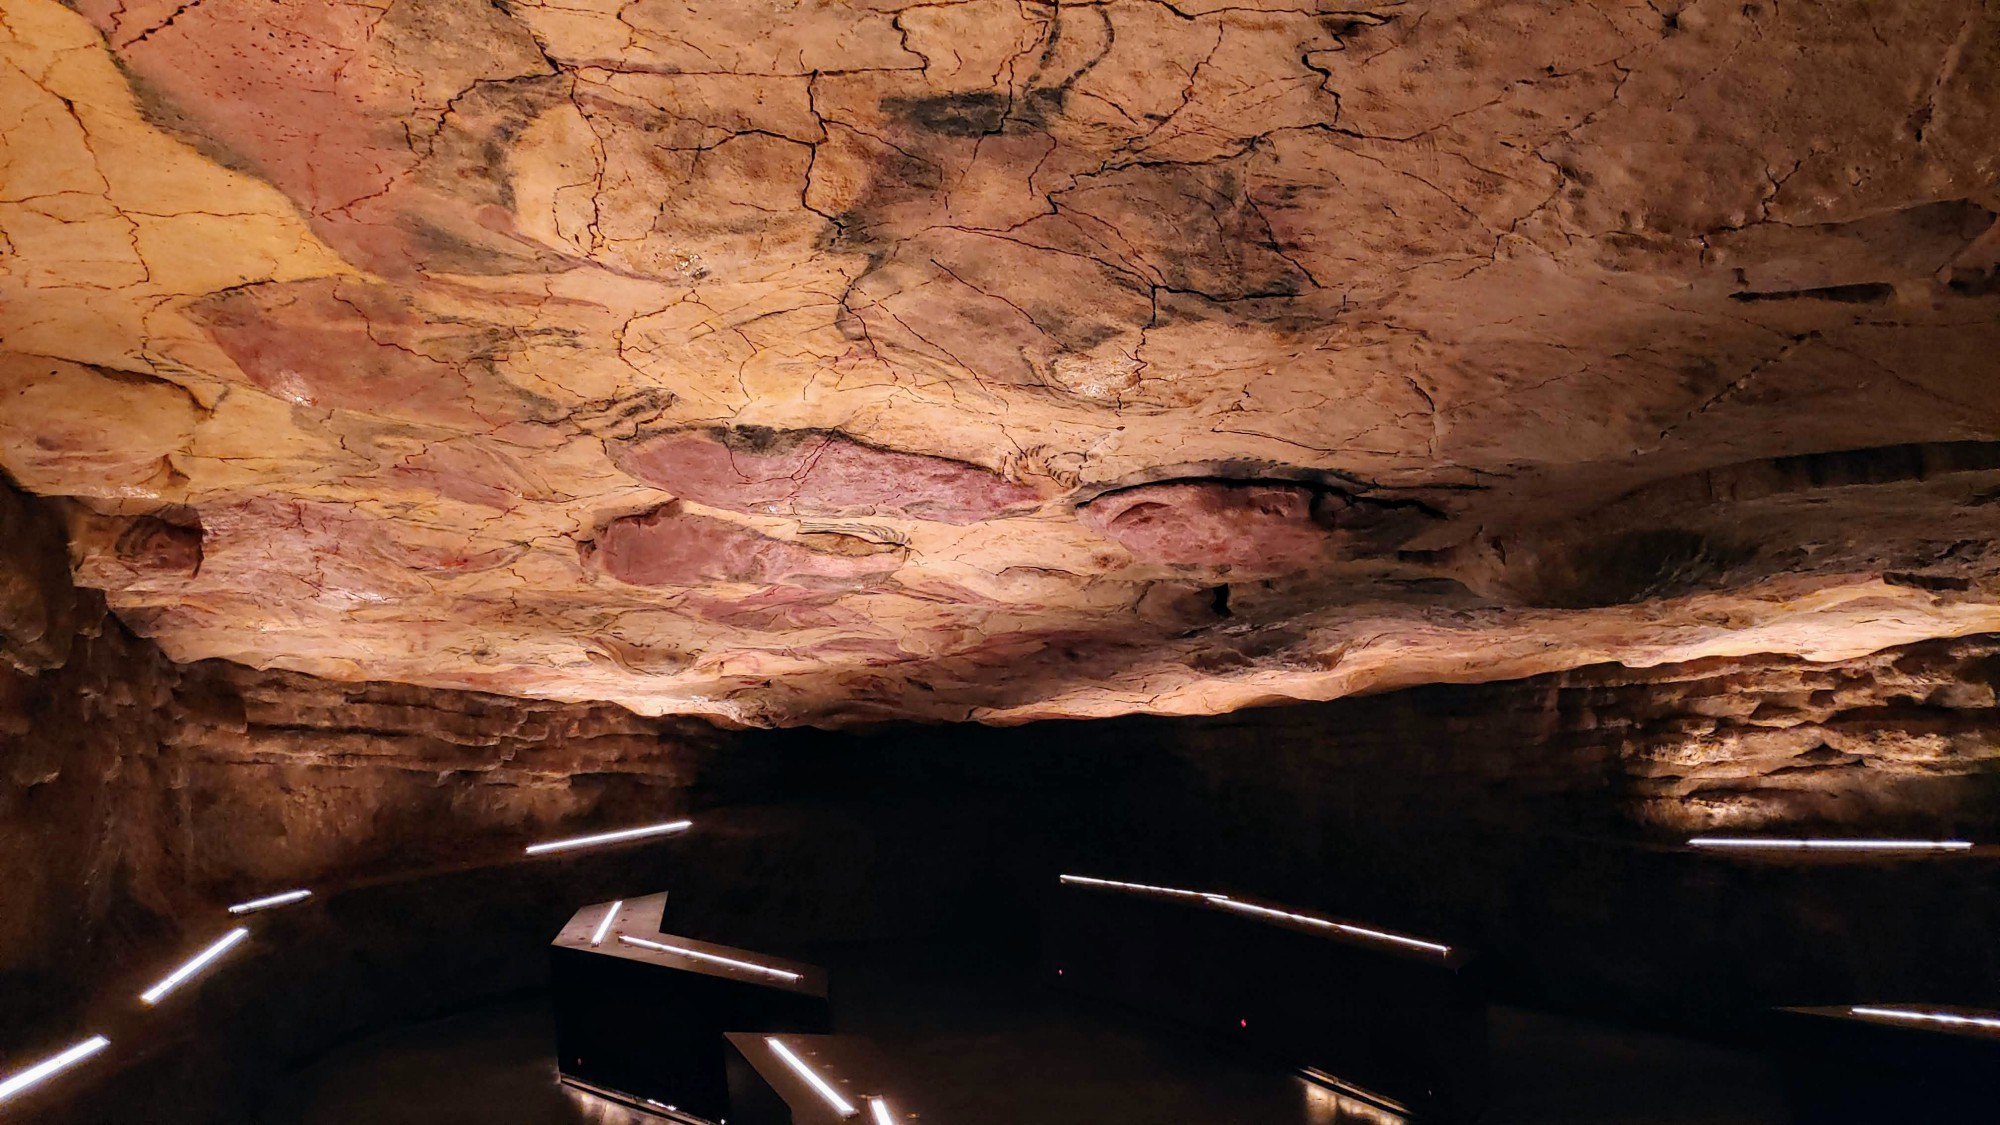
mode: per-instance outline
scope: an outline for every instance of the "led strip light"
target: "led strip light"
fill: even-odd
[[[1384,942],[1445,956],[1452,952],[1449,946],[1373,929],[1255,905],[1214,895],[1204,896],[1217,906],[1246,913],[1330,929],[1352,936]]]
[[[692,826],[692,820],[675,821],[594,835],[540,843],[525,848],[526,854],[536,855],[577,848],[588,847],[680,832]]]
[[[792,1070],[806,1080],[819,1095],[843,1118],[854,1116],[859,1111],[835,1089],[801,1060],[785,1045],[775,1037],[767,1037],[766,1042]]]
[[[878,1096],[869,1098],[871,1115],[874,1125],[894,1125],[894,1119],[884,1098]]]
[[[1065,874],[1059,877],[1062,883],[1131,891],[1192,899],[1226,899],[1227,896],[1215,895],[1194,891]]]
[[[248,928],[238,928],[222,937],[143,993],[140,998],[148,1006],[154,1005],[184,982],[249,936]]]
[[[227,911],[233,915],[240,915],[291,904],[311,897],[313,892],[306,889],[297,889],[229,906]]]
[[[589,944],[593,947],[600,947],[606,935],[623,906],[623,900],[618,900],[613,902],[603,918],[591,936]]]
[[[1893,851],[1954,851],[1970,849],[1974,844],[1963,840],[1919,840],[1877,839],[1716,837],[1695,837],[1688,840],[1688,846],[1703,848],[1724,848],[1802,850]]]
[[[109,1040],[102,1036],[94,1036],[28,1068],[12,1076],[0,1081],[0,1102],[4,1102],[51,1077],[89,1058],[110,1045]]]
[[[619,942],[652,950],[680,955],[699,960],[766,974],[790,981],[802,980],[801,974],[684,948],[619,934],[616,938]]]
[[[2000,1018],[1964,1016],[1946,1012],[1927,1012],[1867,1006],[1855,1006],[1848,1009],[1851,1014],[1870,1018],[1929,1023],[1955,1027],[1975,1027],[1988,1030],[2000,1031]]]

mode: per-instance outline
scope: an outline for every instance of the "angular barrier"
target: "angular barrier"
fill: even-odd
[[[733,1125],[891,1125],[899,1121],[924,1119],[898,1091],[888,1090],[881,1076],[891,1071],[871,1042],[848,1038],[737,1033],[726,1036],[729,1046],[728,1071]]]
[[[2000,1013],[1924,1005],[1888,1004],[1784,1008],[1773,1011],[1768,1026],[1773,1057],[1783,1076],[1797,1125],[1850,1125],[1894,1121],[1953,1122],[1990,1121],[2000,1114]]]
[[[724,1033],[735,1031],[822,1033],[832,1030],[825,973],[816,967],[660,932],[666,894],[586,907],[576,913],[552,943],[552,989],[559,1070],[564,1082],[642,1108],[710,1121],[734,1120],[728,1094]]]
[[[1484,1106],[1487,1070],[1486,1002],[1467,953],[1439,943],[1362,924],[1303,913],[1273,903],[1172,888],[1066,876],[1045,915],[1044,969],[1059,986],[1225,1038],[1292,1067],[1310,1079],[1398,1114],[1450,1121],[1474,1121]]]

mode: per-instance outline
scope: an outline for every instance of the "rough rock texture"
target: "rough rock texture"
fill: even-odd
[[[9,887],[9,909],[0,928],[0,968],[35,967],[80,932],[116,946],[134,917],[172,918],[303,881],[360,877],[387,871],[404,878],[475,857],[511,856],[519,843],[577,823],[645,822],[687,806],[689,789],[720,747],[717,732],[702,726],[660,726],[615,708],[539,704],[378,684],[340,684],[287,673],[252,673],[221,662],[179,669],[112,624],[103,635],[79,639],[71,665],[41,680],[5,677],[0,708],[0,872]]]
[[[1850,661],[1816,665],[1789,658],[1716,659],[1637,670],[1605,665],[1506,683],[1426,687],[1330,704],[1272,709],[1180,728],[1164,723],[1142,736],[1173,748],[1189,767],[1231,786],[1256,773],[1256,758],[1265,756],[1280,788],[1297,786],[1298,814],[1370,819],[1387,828],[1420,824],[1432,803],[1524,833],[1553,830],[1676,843],[1703,831],[1992,837],[2000,823],[2000,637],[1982,636],[1906,646]],[[1308,807],[1325,803],[1338,811],[1308,814]],[[1106,739],[1139,736],[1107,729]]]
[[[576,823],[642,822],[687,806],[699,784],[715,773],[730,736],[699,720],[640,718],[616,706],[555,704],[391,684],[342,683],[286,672],[259,672],[220,660],[180,666],[108,615],[94,591],[72,589],[62,569],[61,521],[0,483],[0,629],[0,884],[7,888],[7,909],[0,911],[0,982],[15,1001],[9,1023],[88,986],[98,970],[139,948],[146,956],[186,921],[205,926],[218,905],[304,882],[417,877],[468,862],[514,857],[521,841]]]
[[[1025,940],[1055,871],[1081,869],[1262,894],[1436,935],[1480,949],[1506,996],[1730,1028],[1756,1004],[1920,997],[1998,1004],[1992,855],[1811,864],[1693,855],[1672,847],[1687,832],[1711,827],[2000,836],[2000,635],[1933,640],[1826,665],[1791,657],[1723,658],[1638,670],[1608,664],[1505,683],[1447,685],[1210,717],[1134,717],[1001,728],[899,725],[862,732],[727,732],[697,720],[388,683],[349,683],[216,661],[177,665],[68,582],[58,507],[0,487],[0,981],[0,1046],[23,1059],[92,1031],[121,1046],[83,1081],[13,1110],[29,1121],[225,1124],[252,1119],[259,1094],[291,1063],[365,1027],[424,1016],[544,979],[546,937],[577,904],[671,886],[685,932],[776,951],[824,941]],[[319,892],[310,904],[257,917],[252,941],[217,982],[158,1012],[139,1013],[129,999],[180,951],[215,934],[226,902],[304,883]],[[178,512],[147,522],[71,522],[134,574],[177,573],[192,560]],[[699,830],[669,844],[526,862],[521,843],[571,829],[645,822],[687,811]],[[800,600],[758,603],[774,620],[829,611],[806,586]],[[644,668],[648,653],[604,647],[599,658]]]
[[[700,504],[738,512],[810,516],[886,516],[927,519],[958,525],[969,524],[1040,500],[1035,491],[974,466],[939,458],[870,449],[838,434],[805,432],[767,433],[739,428],[704,432],[669,434],[623,447],[619,464],[634,476]]]
[[[1511,678],[1614,660],[1635,666],[1771,652],[1831,660],[2000,627],[2000,226],[2000,10],[1978,0],[1788,4],[1726,0],[998,3],[448,0],[3,0],[0,13],[0,466],[32,492],[72,498],[73,571],[173,658],[712,716],[743,725],[1209,712],[1417,683]]]
[[[1502,997],[1741,1035],[1759,1006],[1897,997],[1984,1007],[2000,1006],[1999,856],[1991,846],[1938,858],[1747,856],[1692,852],[1683,841],[1703,831],[2000,839],[2000,636],[1918,644],[1830,666],[1777,657],[1711,660],[1639,670],[1600,666],[1505,683],[1422,686],[1392,693],[1204,717],[1136,717],[1002,729],[897,727],[834,737],[847,763],[900,754],[910,763],[963,762],[980,785],[1017,793],[1027,807],[1085,796],[1083,815],[1018,833],[1055,850],[1069,870],[1263,896],[1436,936],[1477,950]]]

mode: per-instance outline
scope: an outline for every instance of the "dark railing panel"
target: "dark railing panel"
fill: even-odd
[[[1258,901],[1065,884],[1053,894],[1045,918],[1044,971],[1062,987],[1225,1039],[1298,1070],[1336,1081],[1419,1116],[1446,1121],[1474,1121],[1485,1103],[1487,1079],[1486,1001],[1469,956],[1441,944]]]

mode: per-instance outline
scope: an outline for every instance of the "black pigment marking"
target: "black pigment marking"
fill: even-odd
[[[1894,294],[1894,285],[1877,282],[1777,291],[1741,291],[1730,294],[1730,299],[1745,303],[1799,300],[1816,300],[1850,304],[1879,304],[1890,300]]]

